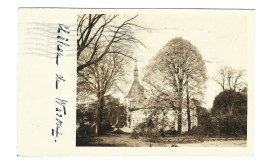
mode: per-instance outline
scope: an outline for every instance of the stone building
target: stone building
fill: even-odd
[[[153,109],[148,109],[145,105],[146,98],[144,92],[144,88],[140,83],[138,77],[138,73],[137,62],[135,62],[134,75],[134,79],[131,87],[126,97],[125,98],[125,109],[127,116],[127,124],[125,128],[124,127],[125,131],[131,132],[134,128],[136,126],[140,123],[144,122],[150,116],[156,116],[160,121],[167,120],[167,125],[165,128],[165,130],[169,129],[173,127],[176,130],[178,130],[178,120],[177,118],[178,114],[177,110],[169,110],[168,109],[166,113],[155,113]],[[190,109],[191,117],[191,127],[196,126],[197,126],[197,119],[195,106],[192,103]],[[188,131],[187,114],[187,110],[184,106],[182,116],[183,120],[182,125],[182,132]]]

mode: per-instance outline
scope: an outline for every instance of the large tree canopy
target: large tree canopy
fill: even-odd
[[[105,107],[103,111],[101,111],[103,116],[102,123],[102,127],[101,132],[104,133],[110,130],[112,130],[112,127],[116,127],[120,128],[124,126],[126,122],[126,115],[125,113],[123,104],[120,103],[118,99],[110,95],[108,95],[104,97],[104,103]],[[80,129],[79,127],[78,132],[80,134],[87,135],[94,134],[95,132],[95,126],[97,123],[96,121],[98,116],[97,115],[97,110],[96,112],[97,104],[100,102],[95,101],[90,103],[90,104],[86,106],[85,104],[77,105],[77,121],[80,125]]]
[[[171,104],[172,108],[177,108],[179,113],[178,116],[178,131],[181,132],[182,126],[182,109],[184,97],[188,95],[189,99],[196,96],[196,99],[202,95],[203,95],[203,89],[205,85],[206,78],[206,69],[205,64],[200,53],[197,48],[188,41],[181,38],[174,38],[167,43],[157,54],[152,60],[149,65],[145,69],[145,75],[143,80],[150,86],[150,91],[155,95],[160,96],[164,96],[165,100],[168,99],[168,104]]]

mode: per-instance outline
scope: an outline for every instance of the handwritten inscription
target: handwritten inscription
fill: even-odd
[[[53,140],[56,142],[58,137],[60,137],[58,136],[63,134],[58,130],[62,127],[62,117],[66,115],[66,104],[68,101],[58,98],[56,98],[56,102],[58,106],[56,108],[56,126],[53,130],[52,128],[52,136],[53,136],[57,139]]]
[[[63,117],[66,116],[67,112],[66,111],[66,105],[68,102],[68,101],[61,98],[57,98],[55,99],[56,105],[55,110],[56,114],[55,118],[56,120],[56,124],[55,128],[52,128],[52,136],[54,137],[54,141],[57,142],[58,137],[63,134],[60,131],[63,125]],[[59,64],[59,59],[62,55],[63,56],[64,51],[64,47],[63,46],[69,47],[67,35],[71,32],[69,32],[69,27],[65,25],[61,24],[60,23],[57,32],[57,46],[56,63],[57,67]],[[64,82],[66,81],[62,74],[57,73],[56,76],[56,89],[59,93],[59,84],[60,82]]]
[[[58,89],[59,82],[64,81],[65,81],[65,80],[62,75],[56,74],[56,89]]]
[[[69,47],[69,44],[66,42],[68,42],[68,38],[66,38],[63,36],[61,35],[65,35],[70,33],[69,31],[69,27],[65,25],[61,24],[59,24],[59,27],[57,33],[58,33],[57,40],[57,47],[56,62],[57,66],[59,62],[59,57],[63,56],[63,46],[65,46]]]

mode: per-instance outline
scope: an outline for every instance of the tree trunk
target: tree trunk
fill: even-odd
[[[99,131],[98,135],[99,134],[103,133],[101,131],[102,127],[103,113],[102,114],[104,107],[104,97],[105,96],[101,95],[100,102],[100,109],[99,113],[100,111],[99,116],[99,129],[100,127]]]
[[[119,125],[119,119],[118,116],[119,118],[118,114],[119,116],[118,110],[117,108],[117,114],[115,127],[118,128],[119,128],[118,123]]]
[[[97,124],[96,129],[96,134],[99,135],[103,132],[101,132],[102,126],[102,120],[103,118],[102,113],[104,106],[104,95],[100,95],[99,93],[98,97],[100,98],[98,98],[97,117],[97,121],[96,126]]]
[[[97,135],[99,130],[98,124],[99,120],[99,100],[97,103],[96,116],[95,130],[95,134]]]
[[[190,110],[190,105],[189,94],[188,85],[188,81],[187,84],[187,114],[188,128],[188,133],[191,129],[191,123]]]
[[[178,133],[181,134],[182,132],[182,96],[180,99],[178,111]]]
[[[188,133],[191,129],[191,121],[190,110],[190,106],[189,95],[187,92],[187,113],[188,127]]]
[[[178,134],[181,134],[182,132],[182,113],[183,97],[183,79],[181,79],[179,80],[178,93],[179,100],[178,115]]]
[[[97,118],[96,125],[96,135],[99,135],[100,133],[101,125],[101,121],[100,117],[101,119],[101,114],[100,101],[98,100],[97,116],[96,120]]]

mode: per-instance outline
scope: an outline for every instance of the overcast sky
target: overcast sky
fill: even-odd
[[[220,66],[226,65],[247,70],[250,61],[250,57],[248,57],[248,28],[247,17],[243,15],[222,13],[220,12],[209,14],[209,12],[195,12],[191,14],[183,13],[185,14],[153,14],[139,15],[136,20],[137,24],[153,29],[150,33],[139,31],[137,31],[137,35],[148,48],[149,49],[136,49],[134,54],[139,60],[138,64],[140,75],[139,79],[142,83],[142,68],[146,66],[151,58],[170,40],[176,37],[181,37],[186,40],[189,40],[193,45],[197,47],[201,54],[204,61],[206,62],[207,74],[209,78],[207,82],[207,89],[205,95],[205,103],[202,105],[208,108],[212,107],[214,98],[222,89],[212,80],[212,76],[216,75],[217,71]],[[131,84],[125,88],[130,88]],[[133,62],[132,67],[135,66]]]

